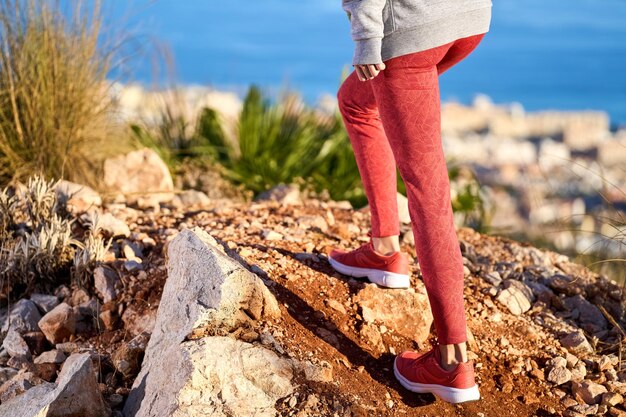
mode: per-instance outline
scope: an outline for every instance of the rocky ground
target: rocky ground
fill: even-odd
[[[71,415],[205,415],[210,408],[220,415],[349,416],[537,416],[626,415],[626,373],[623,368],[624,290],[620,285],[569,261],[567,257],[502,238],[483,235],[465,227],[457,231],[466,267],[465,294],[471,356],[475,363],[482,400],[458,405],[448,404],[429,394],[419,395],[404,390],[393,378],[392,363],[394,355],[406,349],[427,349],[435,334],[418,263],[412,262],[412,290],[388,290],[344,276],[331,269],[326,254],[333,247],[352,249],[368,240],[369,211],[355,211],[346,203],[303,199],[293,191],[266,200],[248,203],[188,197],[141,211],[120,203],[107,205],[105,231],[115,239],[106,263],[95,271],[93,288],[58,287],[53,295],[33,294],[1,312],[4,339],[0,357],[0,415],[27,415],[38,407],[67,408],[69,398],[86,405]],[[415,259],[410,224],[402,224],[403,249]]]

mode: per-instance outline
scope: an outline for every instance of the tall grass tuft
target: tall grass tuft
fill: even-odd
[[[49,178],[64,178],[93,185],[97,165],[93,155],[110,133],[112,104],[106,80],[114,55],[114,48],[106,49],[101,39],[102,21],[100,1],[74,0],[70,2],[55,0],[0,0],[0,184],[5,184],[14,179],[23,179],[33,173],[43,173]]]

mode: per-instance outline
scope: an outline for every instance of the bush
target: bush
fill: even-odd
[[[105,243],[99,234],[98,224],[91,224],[88,232],[78,239],[73,230],[74,219],[69,216],[64,205],[55,192],[56,182],[46,180],[40,176],[35,176],[28,179],[27,186],[0,188],[0,300],[6,300],[10,296],[15,298],[31,292],[36,288],[49,292],[58,283],[71,276],[78,285],[87,286],[87,280],[97,265],[104,260],[104,255],[109,248],[110,242]]]
[[[52,0],[0,0],[0,37],[2,44],[0,51],[0,184],[6,184],[13,179],[23,179],[32,173],[43,173],[49,178],[66,178],[80,182],[94,184],[94,173],[98,165],[94,158],[103,141],[110,135],[112,106],[106,80],[113,59],[113,49],[105,50],[101,36],[102,20],[99,1],[91,2],[80,0],[69,2],[72,6],[67,10],[61,5],[68,3]]]
[[[199,120],[197,135],[206,141],[202,148],[208,150],[213,160],[224,167],[226,177],[236,184],[242,184],[256,195],[276,185],[283,183],[297,183],[306,189],[308,193],[323,198],[329,197],[335,200],[349,200],[355,207],[367,204],[366,198],[351,145],[338,112],[332,115],[325,115],[303,105],[295,94],[285,94],[275,105],[263,97],[258,87],[251,86],[244,100],[243,108],[238,121],[238,136],[234,143],[226,137],[221,127],[217,113],[211,109],[205,109]]]

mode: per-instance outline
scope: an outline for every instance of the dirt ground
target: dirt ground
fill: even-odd
[[[362,332],[363,319],[353,297],[367,284],[337,273],[327,261],[326,254],[333,248],[353,249],[367,240],[366,233],[369,229],[369,212],[318,203],[293,206],[272,203],[223,206],[188,212],[169,211],[139,217],[130,230],[149,235],[158,243],[148,254],[144,263],[151,266],[143,278],[125,276],[125,290],[118,302],[136,309],[139,316],[156,311],[166,276],[163,246],[168,237],[181,228],[199,226],[217,239],[248,268],[259,275],[279,301],[283,315],[280,320],[259,325],[272,334],[276,346],[286,355],[324,365],[330,370],[326,382],[300,381],[295,400],[278,401],[277,408],[281,415],[430,416],[456,416],[511,417],[560,415],[565,409],[554,392],[553,384],[545,381],[543,368],[547,359],[562,351],[556,336],[533,319],[543,311],[539,306],[519,316],[512,315],[488,293],[490,284],[473,272],[466,277],[465,294],[471,352],[482,398],[478,401],[455,405],[446,403],[429,394],[415,394],[404,389],[395,381],[392,365],[394,356],[406,349],[420,350],[429,348],[428,343],[419,344],[390,331],[381,331],[384,352]],[[505,238],[482,235],[468,228],[461,228],[458,233],[460,242],[474,249],[479,267],[512,259],[512,248],[526,246]],[[96,334],[88,341],[104,352],[111,352],[122,342],[133,338],[127,329]],[[412,262],[412,287],[417,286],[421,280],[418,262]],[[124,381],[115,391],[125,397],[133,381]],[[402,248],[415,260],[415,250],[410,244],[403,243]],[[269,238],[268,231],[280,232],[281,238]],[[410,226],[403,225],[403,233],[411,233]]]

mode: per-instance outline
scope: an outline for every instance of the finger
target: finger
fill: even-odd
[[[366,79],[370,79],[372,76],[370,72],[369,73],[369,69],[368,65],[362,65],[362,70],[366,78]]]
[[[356,65],[358,66],[355,66],[355,71],[356,71],[360,81],[365,81],[366,79],[366,78],[360,65]]]
[[[373,78],[377,76],[379,72],[377,66],[372,64],[373,65],[368,65],[368,69]]]
[[[376,64],[377,69],[379,69],[381,71],[385,69],[386,67],[385,63],[383,62],[384,63]]]

